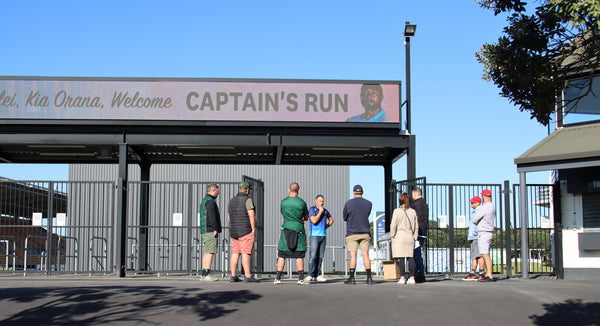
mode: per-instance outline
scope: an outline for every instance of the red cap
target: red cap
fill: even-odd
[[[470,203],[477,202],[481,203],[482,200],[481,199],[479,196],[475,196],[469,200]]]
[[[486,189],[482,191],[482,196],[486,197],[485,196],[491,197],[492,196],[492,192],[488,189]]]

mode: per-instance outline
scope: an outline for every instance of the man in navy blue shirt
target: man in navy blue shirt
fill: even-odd
[[[369,217],[372,207],[372,203],[368,200],[362,198],[363,190],[362,185],[355,185],[353,189],[354,198],[347,201],[343,210],[343,217],[346,222],[346,237],[347,249],[350,253],[350,273],[349,278],[343,283],[348,284],[356,284],[355,279],[355,274],[357,262],[357,252],[360,247],[367,276],[366,284],[374,284],[371,274],[371,267],[369,255],[369,251],[371,236],[371,232],[369,222]]]
[[[333,224],[333,219],[328,210],[324,208],[324,199],[323,195],[317,195],[315,202],[316,205],[309,208],[309,235],[310,247],[309,270],[309,276],[306,278],[310,281],[315,279],[320,282],[325,282],[326,278],[320,274],[323,259],[326,247],[326,229]]]

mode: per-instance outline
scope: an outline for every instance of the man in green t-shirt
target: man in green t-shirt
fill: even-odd
[[[307,284],[304,279],[304,259],[307,248],[307,239],[304,227],[304,222],[308,220],[308,209],[305,201],[298,197],[299,189],[298,183],[294,182],[289,186],[289,196],[285,198],[281,201],[281,213],[283,217],[283,222],[278,243],[278,251],[277,274],[274,284],[278,285],[281,284],[281,277],[285,264],[286,258],[295,258],[299,277],[297,284],[300,285]]]

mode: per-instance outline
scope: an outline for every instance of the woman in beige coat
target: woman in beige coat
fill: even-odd
[[[405,258],[408,258],[409,269],[410,277],[406,284],[415,284],[414,275],[415,277],[416,266],[413,258],[414,246],[418,236],[418,224],[416,211],[410,207],[410,199],[407,193],[402,193],[399,199],[400,207],[394,210],[390,227],[390,231],[392,248],[392,254],[393,258],[398,260],[400,269],[401,277],[397,283],[404,284],[405,280],[404,272],[405,270]]]

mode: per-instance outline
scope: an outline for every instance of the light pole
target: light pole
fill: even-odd
[[[415,36],[417,24],[411,24],[407,21],[405,24],[405,28],[403,34],[405,37],[406,61],[406,128],[409,135],[411,131],[411,94],[410,71],[410,38]]]

